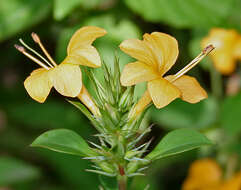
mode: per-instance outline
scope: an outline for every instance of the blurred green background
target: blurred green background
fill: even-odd
[[[53,90],[50,96],[44,104],[39,104],[30,98],[23,87],[23,81],[37,65],[14,49],[13,45],[21,38],[32,47],[39,50],[35,43],[31,39],[31,31],[38,33],[49,52],[59,64],[66,55],[66,49],[69,39],[76,29],[85,25],[94,25],[102,27],[108,31],[108,35],[97,40],[95,44],[103,59],[111,68],[115,54],[120,58],[121,67],[132,59],[120,52],[118,46],[121,41],[130,38],[141,38],[143,33],[156,31],[163,32],[173,35],[178,40],[180,53],[177,63],[170,72],[174,73],[185,65],[200,52],[200,41],[212,27],[232,28],[241,33],[241,0],[235,0],[85,0],[0,0],[0,136],[0,190],[35,190],[98,189],[99,180],[97,175],[84,171],[89,167],[90,163],[77,157],[29,147],[32,141],[43,132],[50,129],[65,128],[74,130],[87,140],[94,139],[92,135],[96,133],[86,118],[80,112],[65,101],[62,97]],[[193,160],[205,156],[212,156],[220,159],[225,163],[230,155],[237,155],[241,157],[241,142],[240,138],[241,126],[241,91],[230,96],[225,94],[225,89],[229,77],[222,77],[222,83],[224,87],[222,98],[216,97],[211,88],[211,80],[213,71],[210,59],[205,59],[199,66],[190,71],[190,75],[195,76],[209,93],[209,99],[193,105],[177,100],[161,110],[151,108],[145,122],[149,125],[154,123],[153,132],[149,135],[154,136],[153,144],[157,143],[164,134],[173,129],[187,127],[197,129],[203,132],[216,142],[216,146],[187,152],[177,156],[155,162],[147,172],[148,176],[135,178],[132,182],[131,189],[135,190],[144,189],[146,185],[150,184],[149,190],[162,190],[179,189],[187,173],[189,165]],[[136,97],[140,96],[143,91],[143,85],[138,85],[136,92]],[[240,64],[235,73],[240,78]],[[101,78],[102,72],[98,68],[97,75]],[[85,86],[89,86],[88,81]]]

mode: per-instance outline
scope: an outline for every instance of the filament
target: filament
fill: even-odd
[[[205,48],[203,50],[199,55],[195,58],[186,66],[177,73],[175,74],[173,80],[172,78],[172,82],[173,82],[177,79],[179,78],[194,67],[206,56],[215,48],[213,45],[210,45]]]
[[[24,47],[23,46],[15,45],[14,45],[16,49],[32,60],[39,65],[47,70],[49,70],[49,67],[48,67],[43,63],[36,58],[32,56],[32,55],[25,51]]]
[[[32,32],[31,37],[32,35],[33,40],[38,44],[44,53],[50,61],[54,66],[58,66],[57,65],[55,62],[44,47],[42,43],[41,42],[40,38],[39,37],[36,33]]]
[[[26,44],[22,39],[19,39],[20,43],[29,50],[39,57],[44,61],[46,62],[44,63],[47,63],[50,67],[54,68],[53,67],[46,59],[33,49]]]

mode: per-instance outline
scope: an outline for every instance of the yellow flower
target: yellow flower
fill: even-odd
[[[132,112],[135,115],[139,114],[144,108],[147,105],[152,101],[157,108],[161,108],[167,105],[172,101],[179,98],[190,103],[196,103],[207,97],[207,94],[194,77],[191,77],[184,74],[199,62],[206,54],[210,52],[213,48],[210,46],[188,65],[174,75],[170,75],[165,77],[162,76],[175,64],[178,54],[178,44],[175,38],[163,33],[158,32],[154,32],[150,34],[144,33],[143,40],[133,39],[126,40],[120,44],[120,49],[137,60],[136,62],[130,63],[125,66],[121,75],[121,82],[123,86],[130,86],[138,83],[147,81],[147,90],[142,97]]]
[[[235,175],[230,179],[226,181],[221,185],[219,186],[221,187],[217,190],[240,190],[241,188],[241,171]]]
[[[52,87],[53,87],[61,94],[65,96],[72,97],[78,96],[81,92],[82,86],[82,82],[81,71],[79,65],[83,65],[95,68],[101,66],[101,62],[100,57],[96,49],[91,45],[93,41],[97,38],[102,36],[106,34],[105,30],[101,28],[92,26],[87,26],[79,29],[72,37],[68,45],[67,52],[67,56],[61,64],[57,65],[45,49],[41,42],[39,37],[34,33],[32,33],[32,37],[36,43],[38,43],[45,55],[48,57],[49,61],[48,61],[26,45],[23,41],[20,40],[21,43],[25,45],[25,47],[36,54],[47,63],[45,64],[34,57],[30,54],[21,46],[16,45],[15,47],[21,52],[28,57],[34,61],[42,67],[33,71],[30,75],[24,82],[24,85],[29,95],[35,100],[41,103],[45,101]]]
[[[184,182],[182,186],[182,190],[240,190],[241,188],[241,172],[239,172],[229,179],[227,180],[223,180],[222,175],[222,171],[220,167],[216,162],[217,161],[207,158],[193,162],[189,169],[188,175]]]
[[[198,160],[192,163],[192,164],[189,169],[188,177],[187,178],[184,182],[182,186],[182,190],[218,190],[220,183],[221,185],[222,175],[222,171],[218,164],[213,160],[211,159],[205,158],[207,159]]]
[[[203,47],[207,46],[209,44],[213,44],[216,48],[215,53],[211,54],[211,58],[213,61],[215,68],[220,72],[225,75],[231,74],[235,69],[236,65],[236,62],[238,59],[241,60],[241,35],[240,35],[234,30],[228,30],[219,28],[215,28],[210,31],[209,35],[202,40],[201,45]]]

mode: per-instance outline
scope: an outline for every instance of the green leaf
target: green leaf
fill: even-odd
[[[56,20],[60,20],[62,19],[70,13],[71,13],[72,10],[77,7],[82,3],[82,0],[67,0],[69,1],[63,0],[54,0],[54,17]]]
[[[47,17],[51,7],[51,1],[47,0],[24,0],[18,1],[20,0],[15,0],[7,1],[1,0],[0,3],[0,41],[4,41],[3,40],[12,36],[23,30],[36,24]]]
[[[208,127],[215,122],[215,121],[217,114],[217,104],[215,100],[211,97],[209,97],[209,98],[200,102],[196,104],[192,104],[185,102],[181,100],[177,100],[173,102],[164,108],[159,110],[155,109],[152,109],[150,115],[152,120],[162,126],[168,129],[186,128],[190,128],[201,129]]]
[[[164,22],[173,26],[182,28],[187,27],[191,28],[195,26],[200,28],[205,27],[211,27],[215,25],[219,25],[223,24],[223,22],[227,20],[227,16],[229,16],[231,12],[234,7],[234,0],[222,0],[222,4],[219,0],[184,0],[186,1],[180,0],[136,0],[125,0],[125,2],[132,10],[141,15],[145,19],[149,21],[156,22]]]
[[[241,132],[241,124],[240,120],[241,114],[241,91],[240,93],[234,96],[228,97],[225,99],[221,106],[221,110],[220,117],[221,126],[226,132],[226,134],[231,135],[239,135]]]
[[[33,147],[40,147],[49,149],[57,152],[61,152],[63,153],[76,155],[83,156],[91,156],[95,155],[95,153],[88,145],[83,138],[73,131],[66,129],[59,129],[55,130],[51,130],[44,133],[37,138],[31,145]]]
[[[187,151],[205,145],[210,145],[213,143],[202,134],[194,130],[190,129],[178,129],[169,133],[165,136],[163,138],[159,143],[154,149],[153,151],[146,156],[146,159],[150,160],[154,160],[173,155]]]
[[[17,183],[27,181],[33,180],[39,177],[40,177],[40,171],[36,168],[20,160],[14,158],[8,157],[2,157],[4,156],[0,157],[0,186],[3,186]]]

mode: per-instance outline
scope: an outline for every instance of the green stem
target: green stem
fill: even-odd
[[[119,190],[127,190],[127,178],[124,174],[124,176],[119,175],[121,176],[118,176],[118,184]]]
[[[219,101],[222,97],[223,91],[222,81],[222,77],[220,73],[215,69],[213,65],[212,65],[210,70],[211,78],[211,88],[213,96]]]

